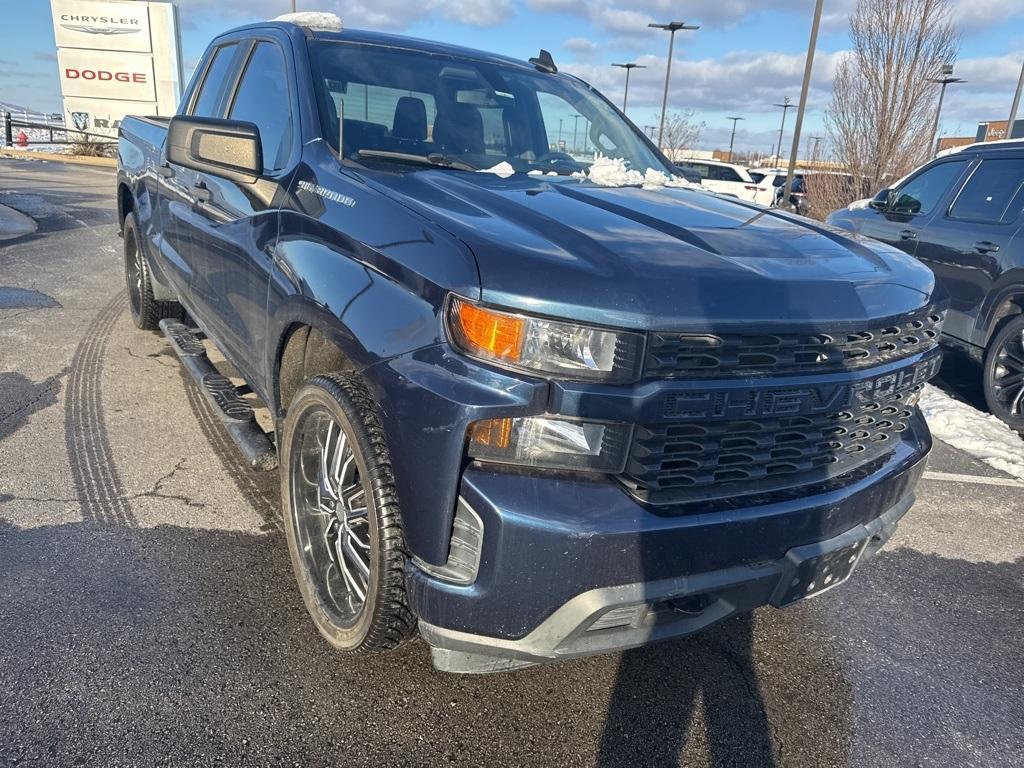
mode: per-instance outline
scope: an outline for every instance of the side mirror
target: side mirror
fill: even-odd
[[[876,210],[883,211],[890,209],[893,192],[889,187],[880,191],[869,203],[869,207]]]
[[[166,144],[167,162],[241,183],[255,183],[263,170],[262,151],[258,128],[254,123],[201,117],[176,116],[170,119]]]

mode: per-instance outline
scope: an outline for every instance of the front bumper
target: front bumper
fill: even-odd
[[[910,507],[931,441],[922,419],[878,472],[840,489],[813,496],[740,509],[676,516],[659,515],[634,501],[613,484],[505,473],[472,466],[463,474],[462,497],[482,519],[485,533],[479,572],[473,584],[460,586],[440,580],[413,566],[409,578],[410,602],[419,619],[421,635],[432,647],[435,667],[452,672],[485,672],[627,648],[693,633],[732,616],[767,604],[782,605],[822,587],[807,562],[833,552],[861,560],[874,554],[890,537],[898,521]]]

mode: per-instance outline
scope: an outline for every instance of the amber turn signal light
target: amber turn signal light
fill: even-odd
[[[523,318],[508,314],[495,312],[467,302],[455,299],[453,306],[453,316],[462,342],[474,351],[495,359],[517,362],[520,358],[526,322]]]

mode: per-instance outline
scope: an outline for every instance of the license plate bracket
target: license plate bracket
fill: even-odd
[[[787,566],[771,601],[773,605],[780,607],[818,595],[846,581],[855,569],[870,537],[862,526],[832,540],[790,549],[785,559]]]

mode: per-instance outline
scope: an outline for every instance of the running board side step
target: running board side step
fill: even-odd
[[[256,421],[252,407],[240,394],[231,380],[219,373],[207,355],[201,340],[195,331],[182,323],[171,319],[160,320],[159,325],[184,367],[192,377],[231,437],[254,470],[272,470],[278,467],[277,453],[273,443]]]

